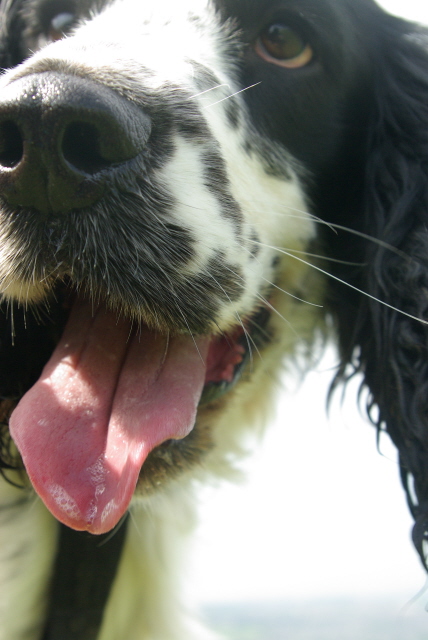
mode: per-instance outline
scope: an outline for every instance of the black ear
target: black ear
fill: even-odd
[[[423,562],[427,567],[428,517],[428,57],[428,34],[408,23],[379,12],[373,41],[371,77],[366,88],[373,98],[368,108],[365,148],[361,154],[359,176],[346,205],[352,200],[351,213],[346,220],[339,209],[334,221],[374,238],[373,242],[361,236],[339,232],[337,239],[327,238],[326,253],[357,265],[331,264],[330,272],[369,295],[365,296],[334,281],[329,284],[331,308],[337,324],[342,360],[336,384],[356,372],[362,372],[369,394],[368,413],[379,429],[386,430],[398,448],[402,480],[415,522],[413,540]]]
[[[0,0],[0,71],[14,66],[23,61],[24,55],[21,46],[21,40],[20,36],[23,29],[23,22],[21,14],[21,10],[22,0]]]

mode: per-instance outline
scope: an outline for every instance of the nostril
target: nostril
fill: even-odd
[[[45,214],[88,208],[103,197],[114,177],[131,174],[140,167],[139,160],[145,154],[153,125],[150,116],[138,105],[99,83],[72,75],[47,71],[33,74],[10,81],[2,90],[0,97],[0,187],[1,203],[7,201],[10,206],[29,207]]]
[[[0,166],[7,168],[13,168],[19,164],[22,160],[24,151],[23,140],[21,133],[17,125],[12,121],[5,121],[0,123]]]
[[[62,153],[65,160],[75,169],[84,173],[93,175],[104,169],[109,167],[112,163],[107,159],[103,157],[100,151],[100,133],[98,129],[94,124],[82,122],[73,122],[68,125],[64,133],[62,141]]]

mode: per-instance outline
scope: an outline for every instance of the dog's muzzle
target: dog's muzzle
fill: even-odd
[[[71,75],[49,72],[30,75],[12,82],[3,89],[0,101],[0,189],[2,196],[11,206],[35,209],[42,214],[56,213],[90,206],[102,197],[106,181],[134,159],[144,150],[151,131],[150,118],[138,107],[112,90],[90,80]]]
[[[12,265],[3,265],[12,275],[4,277],[2,294],[11,301],[22,283],[43,289],[44,298],[17,296],[18,305],[40,304],[52,321],[51,308],[61,307],[62,322],[54,327],[59,337],[37,380],[23,396],[10,417],[9,428],[35,490],[58,520],[73,528],[99,534],[111,530],[126,513],[146,459],[158,448],[188,437],[194,431],[200,406],[211,405],[232,388],[244,369],[251,343],[257,348],[266,337],[267,309],[257,307],[226,331],[215,332],[203,318],[203,312],[216,325],[212,305],[217,300],[198,273],[191,276],[178,268],[180,241],[186,250],[186,230],[162,215],[162,197],[153,198],[150,156],[162,136],[157,131],[155,114],[92,80],[56,72],[44,72],[13,79],[3,87],[0,103],[0,213],[4,222],[3,233]],[[130,204],[147,175],[149,184],[148,196]],[[199,323],[196,332],[189,320],[189,308]],[[173,320],[175,309],[182,318],[182,326]],[[185,263],[193,252],[183,250]]]

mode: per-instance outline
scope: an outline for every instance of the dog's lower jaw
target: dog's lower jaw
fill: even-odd
[[[295,299],[276,289],[269,302],[278,312],[271,314],[269,322],[270,341],[257,353],[253,351],[253,360],[248,366],[248,373],[226,395],[214,402],[199,408],[197,422],[204,441],[200,455],[172,475],[155,478],[160,469],[143,472],[130,508],[131,512],[127,542],[109,600],[98,640],[139,640],[143,637],[152,640],[206,640],[213,637],[184,615],[179,602],[171,594],[181,592],[169,580],[181,558],[186,539],[196,521],[194,491],[198,484],[212,478],[233,479],[237,474],[246,436],[254,432],[254,426],[264,423],[274,404],[271,395],[279,391],[283,357],[297,355],[294,327],[298,327],[301,345],[310,345],[317,330],[323,326],[323,310]],[[16,581],[18,593],[11,587],[4,602],[14,602],[16,616],[6,616],[8,626],[0,629],[0,640],[8,640],[23,635],[33,624],[32,633],[35,638],[43,616],[52,567],[52,550],[55,546],[57,524],[41,502],[34,497],[28,497],[22,510],[23,493],[0,480],[0,490],[11,504],[10,517],[17,533],[4,540],[0,537],[1,545],[8,557],[15,557],[22,547],[28,549],[22,559],[21,572],[30,577],[23,587],[21,580]],[[314,303],[322,299],[323,283],[317,273],[307,268],[287,265],[278,281],[280,288],[296,292],[304,290],[308,299]],[[160,565],[168,568],[168,577],[158,570]],[[39,547],[32,544],[35,529],[38,534],[34,539],[41,542]],[[278,381],[272,385],[272,376]],[[7,572],[7,563],[1,567]],[[22,539],[28,535],[28,542]]]

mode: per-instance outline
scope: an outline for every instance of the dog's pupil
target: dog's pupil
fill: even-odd
[[[290,60],[300,55],[305,47],[305,43],[298,33],[288,26],[280,23],[276,23],[269,26],[262,36],[262,42],[269,54],[273,57],[279,60]]]

